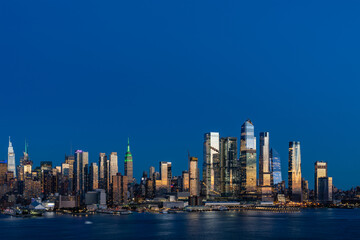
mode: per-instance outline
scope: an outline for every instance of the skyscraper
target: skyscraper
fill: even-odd
[[[318,178],[318,201],[322,202],[323,203],[327,203],[332,202],[333,198],[332,194],[333,194],[333,183],[332,177],[322,177]]]
[[[221,178],[220,165],[220,153],[219,132],[211,132],[204,135],[204,151],[203,180],[206,187],[206,194],[207,198],[216,195],[220,195]]]
[[[182,187],[181,191],[186,192],[190,191],[189,190],[189,172],[187,171],[183,171],[182,174]]]
[[[128,177],[126,176],[122,176],[121,173],[118,173],[114,176],[112,176],[112,183],[113,181],[112,188],[112,197],[113,205],[117,206],[125,203],[126,205],[127,201],[127,193]]]
[[[118,159],[117,152],[112,152],[110,155],[110,183],[112,183],[113,176],[117,176],[116,175],[118,172]]]
[[[220,148],[221,182],[221,195],[228,197],[235,197],[239,191],[240,183],[238,155],[237,137],[227,137],[220,139]]]
[[[149,177],[150,179],[154,179],[155,167],[151,166],[149,169]]]
[[[198,196],[199,196],[199,175],[198,162],[198,158],[194,157],[190,157],[189,160],[189,182],[190,180],[189,187],[190,195],[191,197]]]
[[[259,164],[259,184],[261,192],[262,200],[263,201],[273,201],[272,196],[271,178],[270,167],[270,156],[269,137],[269,133],[267,132],[261,132],[260,135],[260,143]]]
[[[240,153],[240,167],[241,185],[240,190],[241,194],[248,194],[252,195],[256,193],[257,176],[256,169],[256,138],[254,135],[254,126],[250,119],[248,120],[242,125],[241,130]]]
[[[127,151],[125,155],[124,168],[125,172],[125,176],[129,177],[128,178],[128,182],[131,183],[133,180],[133,162],[132,155],[130,151],[130,147],[129,140],[128,138],[128,144]]]
[[[98,178],[99,180],[98,175],[98,165],[95,163],[91,163],[90,167],[89,182],[90,189],[88,190],[94,190],[98,189],[99,185],[97,184],[99,183]]]
[[[161,162],[159,163],[160,173],[160,180],[156,180],[156,188],[159,192],[160,189],[162,192],[168,192],[170,191],[170,187],[172,175],[171,166],[171,162]]]
[[[314,192],[315,200],[318,201],[319,199],[319,193],[318,195],[319,189],[319,178],[329,177],[328,176],[327,167],[327,163],[322,161],[316,161],[315,164],[315,168],[314,187]]]
[[[288,176],[289,194],[292,201],[297,202],[302,202],[302,187],[301,166],[301,159],[300,146],[300,142],[289,142],[289,161]]]
[[[88,187],[88,162],[89,164],[88,152],[84,152],[81,150],[77,150],[75,153],[75,184],[75,188],[76,192],[80,194],[81,198],[84,198],[86,191],[87,193]]]
[[[10,136],[9,138],[8,155],[8,160],[7,165],[8,163],[8,170],[9,172],[13,172],[14,176],[15,178],[16,176],[16,172],[15,155],[14,150],[12,144],[11,140],[10,142]]]
[[[98,164],[99,171],[99,175],[98,173],[99,179],[99,188],[102,189],[106,189],[106,171],[107,167],[106,165],[107,161],[107,157],[105,153],[100,153],[99,156],[99,166]]]
[[[281,165],[280,156],[278,152],[274,149],[272,148],[270,152],[271,171],[271,176],[272,186],[276,185],[282,182]]]

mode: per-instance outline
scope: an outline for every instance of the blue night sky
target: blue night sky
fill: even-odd
[[[17,164],[24,148],[25,137],[29,142],[29,153],[36,166],[42,161],[52,161],[59,165],[71,148],[89,151],[91,162],[97,162],[99,152],[119,152],[119,170],[123,173],[123,160],[129,135],[134,159],[135,176],[139,178],[142,172],[152,166],[158,167],[158,161],[172,161],[175,176],[188,166],[187,158],[188,150],[202,162],[203,133],[218,130],[221,136],[239,136],[242,123],[249,118],[254,122],[257,138],[260,131],[269,131],[271,144],[281,154],[283,178],[287,180],[288,141],[301,141],[303,175],[313,189],[314,162],[318,160],[328,161],[328,172],[337,187],[346,189],[360,184],[358,176],[360,166],[359,145],[360,33],[360,3],[356,1],[129,1],[45,1],[0,1],[0,77],[1,81],[0,94],[1,121],[0,128],[0,159],[7,159],[8,136],[12,137]]]

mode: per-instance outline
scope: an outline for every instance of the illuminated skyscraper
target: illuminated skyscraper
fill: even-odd
[[[235,137],[220,138],[220,148],[221,182],[221,195],[228,197],[235,197],[239,191],[240,187],[239,165],[238,158],[238,152],[237,154],[238,145],[237,138]]]
[[[113,181],[112,188],[113,188],[112,193],[112,199],[113,203],[115,206],[128,203],[127,202],[128,178],[127,176],[122,176],[121,173],[118,173],[114,176],[112,176],[112,183]]]
[[[112,152],[110,155],[109,160],[110,158],[110,183],[112,183],[113,176],[117,176],[116,175],[118,172],[118,159],[117,152]]]
[[[186,192],[190,191],[189,190],[189,172],[187,171],[183,171],[182,174],[182,187],[181,191]]]
[[[271,181],[272,181],[271,185],[273,186],[281,183],[282,182],[281,165],[280,156],[278,152],[274,149],[271,149],[270,153],[271,171]]]
[[[81,150],[77,150],[75,153],[75,168],[74,166],[75,172],[75,188],[76,192],[80,194],[81,198],[84,198],[85,194],[88,190],[88,165],[89,163],[88,152],[84,152]]]
[[[99,184],[98,177],[98,165],[95,163],[91,163],[90,167],[89,182],[89,190],[95,190],[99,188],[98,182]]]
[[[127,151],[125,155],[124,170],[125,168],[125,176],[129,177],[128,178],[128,182],[130,183],[133,182],[133,162],[132,155],[130,151],[130,147],[129,140],[128,138],[128,144]]]
[[[190,197],[199,196],[199,186],[200,188],[199,181],[199,175],[198,162],[198,158],[194,157],[190,157],[189,160],[189,181],[190,181],[189,185]]]
[[[318,181],[320,177],[321,178],[328,177],[327,168],[327,163],[325,162],[320,161],[316,161],[315,164],[315,173],[314,182],[315,186],[314,187],[314,192],[315,200],[319,200],[319,185]]]
[[[156,180],[156,189],[157,191],[168,192],[170,191],[170,187],[172,176],[171,166],[171,162],[160,162],[159,166],[160,170],[160,180]]]
[[[221,178],[220,165],[220,153],[219,132],[211,132],[204,135],[204,151],[203,176],[203,180],[206,187],[206,194],[207,198],[214,195],[220,195]]]
[[[98,164],[99,171],[99,175],[98,173],[99,179],[99,188],[101,189],[105,189],[107,188],[106,181],[106,171],[107,167],[106,165],[107,161],[107,157],[105,153],[100,153],[99,156],[99,166]]]
[[[262,201],[273,201],[272,196],[271,178],[270,167],[270,156],[269,137],[269,133],[267,132],[261,132],[260,135],[260,143],[259,164],[259,184],[261,192],[262,197]]]
[[[300,142],[289,142],[289,161],[288,176],[289,194],[292,201],[297,202],[302,202],[302,187],[301,166],[301,159],[300,146]]]
[[[328,203],[333,201],[333,183],[332,177],[321,177],[319,178],[318,179],[318,201],[322,202],[323,203]]]
[[[7,165],[8,163],[8,170],[9,172],[13,172],[14,176],[15,178],[16,176],[16,172],[15,155],[14,150],[12,144],[11,140],[10,142],[10,136],[9,138],[8,155],[8,160]]]
[[[149,178],[153,180],[154,180],[155,167],[151,166],[149,169]]]
[[[240,190],[241,194],[255,194],[257,189],[257,183],[256,160],[256,138],[254,135],[254,126],[250,119],[248,120],[242,125],[241,130],[240,153],[240,167],[241,185]]]

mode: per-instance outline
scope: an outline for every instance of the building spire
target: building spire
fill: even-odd
[[[127,152],[130,152],[130,148],[129,137],[128,138],[128,143]]]
[[[25,138],[25,153],[28,153],[27,146],[28,146]]]

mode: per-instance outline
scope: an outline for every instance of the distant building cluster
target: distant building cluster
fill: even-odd
[[[119,172],[119,161],[117,152],[99,154],[98,162],[89,163],[89,153],[81,150],[76,150],[73,155],[66,155],[63,164],[54,167],[52,161],[42,161],[38,167],[34,167],[29,155],[27,142],[25,145],[25,150],[16,167],[14,150],[9,137],[8,157],[7,161],[0,161],[0,206],[5,207],[17,204],[29,205],[34,198],[54,202],[57,208],[73,208],[85,206],[97,209],[101,208],[122,206],[132,203],[140,203],[149,200],[162,201],[169,198],[174,206],[180,201],[192,206],[202,205],[204,201],[237,201],[271,203],[300,202],[312,201],[322,203],[331,203],[334,199],[332,178],[328,176],[327,163],[319,161],[315,162],[314,191],[309,191],[308,182],[302,176],[300,142],[295,141],[289,142],[288,163],[288,187],[286,187],[281,172],[281,164],[279,152],[270,147],[270,137],[269,132],[260,132],[258,149],[252,121],[246,120],[241,128],[240,142],[237,137],[221,137],[217,131],[204,134],[203,153],[202,181],[200,175],[198,158],[189,156],[187,160],[189,168],[183,171],[180,176],[172,176],[172,162],[160,161],[158,171],[152,165],[143,175],[139,182],[133,177],[133,161],[129,141],[124,160],[124,175]]]

